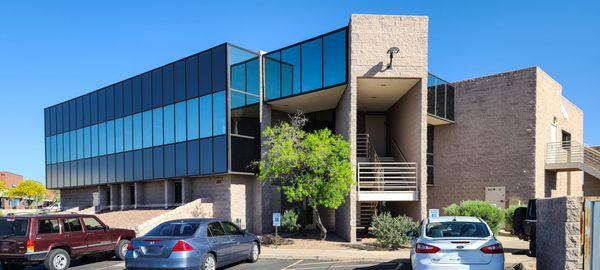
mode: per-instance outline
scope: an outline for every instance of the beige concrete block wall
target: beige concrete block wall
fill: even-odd
[[[201,198],[207,202],[213,203],[213,212],[215,218],[231,219],[231,205],[230,178],[225,175],[223,176],[216,176],[198,177],[190,178],[192,190],[191,191],[193,199]]]
[[[150,207],[164,207],[165,203],[165,185],[163,180],[158,181],[143,181],[143,188],[142,193],[144,203],[143,206]]]
[[[561,131],[564,130],[570,133],[573,141],[583,143],[583,111],[576,106],[562,95],[563,90],[561,85],[539,67],[535,67],[536,77],[536,142],[535,146],[536,162],[536,197],[552,197],[572,195],[582,195],[583,176],[583,172],[562,172],[558,173],[545,171],[545,156],[547,143],[551,142],[551,125],[554,124],[557,128],[557,141],[561,141]],[[561,110],[561,104],[567,113],[568,117],[565,117]]]
[[[428,17],[422,16],[402,16],[353,14],[350,21],[350,60],[349,83],[350,109],[350,116],[352,120],[350,139],[352,143],[353,151],[352,156],[355,157],[355,136],[357,115],[356,110],[356,96],[358,91],[357,78],[365,77],[390,78],[421,78],[420,100],[415,100],[420,107],[420,116],[410,120],[421,124],[416,133],[418,138],[412,143],[419,145],[420,153],[414,156],[421,168],[419,178],[424,183],[426,182],[426,91],[428,67]],[[423,183],[423,188],[417,208],[413,209],[425,216],[427,198],[426,187]],[[399,47],[400,53],[394,57],[392,69],[386,69],[389,59],[386,51],[392,47]],[[356,213],[356,204],[353,199],[352,208],[348,214],[352,216]],[[356,221],[355,215],[351,223],[354,228]],[[351,235],[356,235],[354,229]],[[338,217],[335,222],[340,222]],[[353,160],[354,166],[357,161]]]
[[[254,223],[254,201],[253,199],[256,195],[254,189],[256,180],[256,177],[247,175],[231,175],[231,185],[230,189],[231,195],[231,219],[234,223],[238,218],[240,221],[240,226],[243,228],[247,228],[253,231],[256,226]]]
[[[596,197],[600,196],[600,179],[598,179],[589,174],[585,174],[584,176],[583,195],[584,196],[594,196]]]
[[[88,208],[93,206],[93,193],[98,191],[97,187],[89,187],[69,189],[61,189],[61,207],[65,210],[76,208],[76,210],[80,210]]]
[[[502,186],[506,188],[506,198],[510,203],[525,202],[535,196],[535,134],[535,68],[525,69],[457,82],[455,96],[455,125],[435,126],[434,149],[434,185],[428,188],[428,207],[442,209],[450,204],[470,199],[485,200],[485,187]]]
[[[536,227],[537,247],[537,269],[551,270],[578,269],[580,264],[581,240],[580,234],[581,228],[580,221],[583,208],[583,201],[582,197],[559,197],[555,198],[541,199],[537,200],[537,223]]]

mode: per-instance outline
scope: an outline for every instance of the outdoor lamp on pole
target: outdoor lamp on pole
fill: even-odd
[[[398,54],[399,52],[399,48],[395,47],[392,47],[387,50],[387,54],[389,54],[390,60],[388,66],[387,64],[387,69],[393,68],[392,67],[392,63],[394,54]]]

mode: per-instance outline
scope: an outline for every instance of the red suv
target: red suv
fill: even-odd
[[[135,238],[135,232],[131,230],[110,228],[93,215],[68,214],[38,214],[34,215],[18,215],[0,217],[0,261],[4,269],[22,269],[27,265],[33,265],[43,263],[46,269],[53,270],[67,269],[72,258],[101,253],[108,253],[113,254],[119,259],[123,260],[131,239]]]

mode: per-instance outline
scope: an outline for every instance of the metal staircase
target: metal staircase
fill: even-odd
[[[545,169],[553,171],[582,171],[600,180],[600,151],[578,142],[569,141],[548,143],[546,148]]]
[[[357,134],[357,188],[358,192],[357,225],[357,229],[367,229],[372,221],[372,216],[375,214],[380,202],[385,201],[418,201],[418,167],[416,162],[407,162],[400,151],[401,162],[397,162],[394,157],[380,157],[375,150],[371,142],[368,134]],[[398,145],[394,145],[397,149],[399,151]]]

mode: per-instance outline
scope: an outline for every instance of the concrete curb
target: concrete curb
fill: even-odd
[[[277,249],[264,247],[261,254],[261,258],[272,259],[313,260],[344,261],[358,261],[380,263],[400,260],[405,261],[409,261],[409,255],[408,251],[392,251],[388,252],[384,251],[370,251],[348,250],[319,250],[297,249]]]

